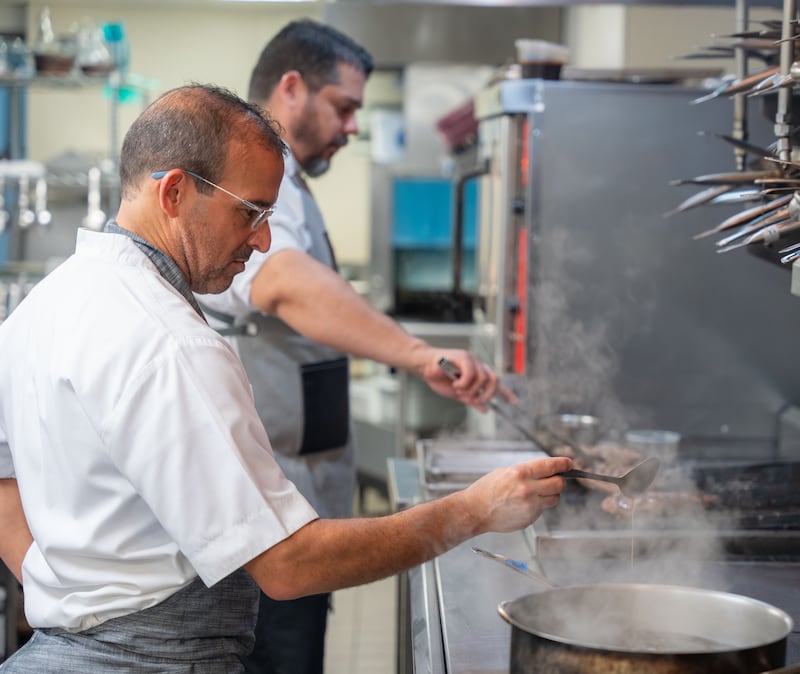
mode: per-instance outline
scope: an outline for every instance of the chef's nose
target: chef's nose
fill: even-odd
[[[271,230],[268,222],[266,222],[254,230],[248,240],[251,246],[260,252],[264,253],[269,250],[271,243]]]
[[[347,135],[354,135],[358,134],[358,125],[356,115],[357,114],[353,113],[348,116],[346,120],[343,128],[343,132]]]

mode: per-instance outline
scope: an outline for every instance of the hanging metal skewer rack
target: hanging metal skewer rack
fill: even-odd
[[[735,58],[736,74],[724,78],[715,90],[692,102],[699,103],[721,96],[731,97],[733,104],[733,128],[730,136],[718,136],[734,146],[736,171],[673,181],[673,184],[699,184],[707,187],[679,205],[669,215],[710,203],[745,203],[745,210],[693,238],[701,238],[714,234],[723,234],[716,244],[719,254],[743,247],[747,252],[789,269],[786,264],[800,259],[800,171],[800,157],[793,156],[793,144],[800,130],[793,120],[794,89],[800,82],[800,62],[797,58],[795,44],[798,39],[797,0],[783,0],[782,21],[763,21],[763,30],[753,30],[748,15],[747,0],[736,0],[736,24],[734,33],[725,37],[733,40],[728,47],[711,47],[706,55],[728,53]],[[773,120],[774,141],[765,149],[748,142],[747,104],[752,98],[762,98],[766,109],[774,105],[774,111],[764,113]],[[751,74],[747,71],[750,57],[762,59],[766,67]],[[797,294],[800,294],[800,267],[798,270]]]

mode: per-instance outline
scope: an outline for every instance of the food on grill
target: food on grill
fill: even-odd
[[[618,517],[628,517],[635,508],[635,514],[661,515],[672,516],[706,508],[714,504],[716,496],[694,491],[649,491],[633,498],[626,497],[621,494],[611,494],[603,499],[601,506],[604,511]]]
[[[595,445],[585,445],[581,446],[585,454],[591,458],[592,462],[587,462],[581,457],[575,457],[575,467],[587,470],[591,469],[596,472],[601,472],[596,469],[601,467],[608,468],[619,467],[623,473],[641,461],[644,457],[637,451],[629,447],[612,443],[603,443]],[[571,448],[566,446],[556,448],[553,452],[574,457],[575,453]]]

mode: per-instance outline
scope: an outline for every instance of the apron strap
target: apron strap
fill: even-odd
[[[246,321],[237,325],[235,317],[229,314],[210,308],[201,301],[200,306],[205,315],[209,316],[225,324],[227,327],[214,328],[220,335],[227,336],[254,336],[258,334],[258,325],[253,321]]]

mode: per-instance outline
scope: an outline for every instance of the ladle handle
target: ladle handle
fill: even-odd
[[[555,453],[551,447],[545,445],[533,435],[530,431],[517,421],[516,417],[505,407],[497,402],[496,398],[492,397],[487,404],[492,410],[507,421],[521,434],[538,448],[550,456],[562,456],[562,454]],[[592,460],[584,450],[569,440],[558,435],[548,428],[547,433],[553,437],[560,443],[570,448],[576,456],[588,462]],[[457,366],[451,361],[443,357],[437,362],[443,371],[452,381],[458,379],[461,374]]]
[[[583,478],[608,482],[619,485],[621,478],[617,477],[598,474],[578,469],[572,469],[555,474],[568,478]]]
[[[509,411],[492,398],[488,402],[489,407],[508,422],[520,433],[535,446],[550,456],[557,456],[550,447],[546,446],[534,437],[532,433],[521,424],[517,420]]]
[[[543,444],[533,436],[533,434],[517,421],[515,417],[493,397],[487,403],[492,410],[507,421],[521,434],[536,447],[550,456],[556,456],[551,449]],[[438,364],[444,373],[452,380],[457,379],[462,375],[456,364],[443,357],[439,359]]]

